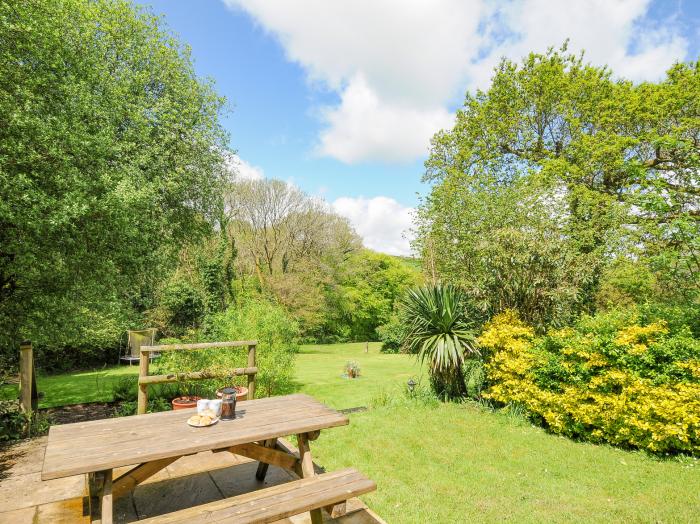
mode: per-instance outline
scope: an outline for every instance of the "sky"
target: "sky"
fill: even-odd
[[[338,213],[348,218],[368,248],[391,254],[409,255],[413,209],[430,189],[421,180],[433,133],[451,127],[466,92],[488,88],[493,68],[502,57],[518,60],[532,51],[541,52],[568,39],[570,51],[585,50],[587,62],[609,66],[615,75],[635,81],[658,80],[675,61],[697,60],[700,56],[700,0],[344,0],[136,0],[162,18],[166,27],[190,47],[197,75],[213,79],[217,92],[227,97],[229,109],[222,122],[230,134],[240,176],[250,178],[277,178],[293,183],[311,195],[325,199]]]

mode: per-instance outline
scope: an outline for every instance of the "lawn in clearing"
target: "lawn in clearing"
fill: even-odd
[[[350,415],[351,425],[326,431],[313,444],[314,458],[330,470],[353,465],[378,482],[378,491],[362,498],[389,522],[405,523],[424,522],[447,523],[472,521],[485,522],[697,522],[700,511],[700,461],[689,459],[678,461],[654,459],[644,454],[575,442],[548,434],[517,417],[491,412],[472,404],[428,404],[402,399],[407,379],[420,376],[420,368],[412,356],[380,354],[378,344],[370,344],[368,354],[364,344],[302,346],[296,365],[296,388],[338,408],[375,405],[372,401],[385,393],[397,399],[396,403]],[[39,389],[46,392],[43,406],[111,399],[110,383],[124,373],[137,373],[136,367],[124,367],[39,377]],[[341,377],[347,360],[357,360],[362,370],[362,378],[351,380]],[[4,394],[11,397],[17,391],[5,388]]]
[[[389,355],[380,353],[380,343],[369,343],[367,354],[365,342],[328,345],[302,345],[296,361],[295,380],[293,386],[296,391],[309,394],[335,408],[340,409],[367,405],[372,398],[384,391],[394,390],[407,382],[412,377],[419,378],[420,367],[414,357],[405,355]],[[138,366],[121,365],[61,374],[44,375],[40,373],[37,378],[37,387],[44,395],[38,407],[43,408],[89,402],[108,402],[113,400],[112,388],[122,376],[130,374],[138,375]],[[361,377],[351,380],[343,377],[345,363],[352,360],[359,362],[361,369]],[[17,398],[17,387],[13,385],[0,386],[0,399]]]

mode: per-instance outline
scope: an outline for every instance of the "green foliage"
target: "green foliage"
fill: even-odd
[[[401,349],[404,336],[404,323],[400,316],[399,312],[393,312],[387,323],[379,326],[376,328],[377,336],[382,343],[381,350],[384,353],[398,353]]]
[[[116,401],[128,401],[132,402],[137,400],[138,394],[138,376],[131,375],[127,375],[119,378],[112,386],[113,398]]]
[[[148,405],[147,403],[146,413],[154,413],[172,410],[172,405],[170,401],[173,397],[168,398],[158,397],[151,398],[149,395]],[[129,416],[136,415],[138,405],[137,401],[127,401],[120,403],[115,413],[115,417]]]
[[[417,354],[421,362],[428,361],[431,378],[431,383],[437,395],[448,398],[459,398],[465,396],[466,390],[462,368],[466,355],[474,355],[478,353],[472,324],[466,314],[467,297],[460,289],[450,285],[437,284],[409,290],[402,301],[403,317],[406,321],[403,344],[411,352]]]
[[[407,288],[422,283],[421,274],[415,267],[399,258],[366,250],[360,250],[352,255],[339,269],[339,285],[329,289],[329,300],[333,308],[329,313],[328,331],[358,341],[377,340],[377,327],[389,322],[395,305]],[[346,325],[347,331],[342,330]]]
[[[486,379],[487,380],[484,362],[481,358],[469,358],[464,360],[463,369],[463,373],[465,381],[467,396],[475,400],[480,400],[481,398],[482,391],[487,385]]]
[[[572,328],[549,332],[539,337],[511,313],[502,314],[491,321],[479,341],[489,352],[487,371],[489,386],[484,396],[500,403],[523,405],[532,417],[552,431],[572,437],[643,449],[656,453],[700,452],[700,340],[693,337],[687,326],[672,330],[662,319],[642,324],[636,309],[584,317]]]
[[[345,375],[350,378],[355,378],[360,376],[361,371],[361,367],[357,361],[347,361],[344,367]]]
[[[595,308],[640,303],[654,296],[657,301],[697,303],[699,285],[700,191],[700,147],[696,137],[699,127],[700,62],[674,65],[663,82],[638,84],[613,79],[611,71],[584,63],[582,57],[568,54],[565,47],[542,54],[532,53],[519,64],[504,59],[496,69],[489,90],[468,94],[453,129],[435,134],[424,180],[433,182],[431,193],[420,206],[418,246],[430,276],[455,283],[467,290],[487,317],[512,307],[540,333],[550,326],[563,326]]]
[[[205,301],[200,289],[183,279],[174,279],[166,284],[160,296],[160,307],[165,313],[164,323],[168,328],[168,334],[181,335],[189,330],[199,328],[205,313]]]
[[[159,20],[123,0],[32,0],[0,3],[0,122],[0,195],[0,346],[15,353],[18,340],[30,337],[45,354],[45,366],[64,361],[72,363],[105,356],[103,348],[116,350],[121,333],[143,310],[152,306],[155,288],[173,265],[174,255],[184,239],[190,240],[211,229],[211,220],[221,210],[220,173],[227,137],[218,120],[223,103],[208,84],[197,79],[187,50],[161,28]]]
[[[280,306],[266,300],[259,299],[247,301],[236,308],[231,307],[224,312],[213,316],[210,322],[210,330],[208,337],[212,340],[258,340],[256,358],[259,371],[256,377],[256,395],[261,396],[268,396],[285,393],[290,390],[293,376],[295,355],[298,351],[297,340],[299,333],[298,323]],[[245,367],[247,355],[244,350],[236,353],[219,351],[219,355],[228,355],[223,361],[214,360],[221,365],[235,367]]]
[[[629,306],[635,304],[642,304],[654,301],[660,292],[656,276],[648,264],[623,258],[619,258],[607,267],[601,276],[599,287],[596,297],[596,304],[602,309],[610,307]]]
[[[21,411],[19,407],[19,403],[15,400],[0,400],[0,442],[16,440],[24,438],[39,436],[48,433],[49,421],[45,416],[37,412],[33,413],[31,417]]]

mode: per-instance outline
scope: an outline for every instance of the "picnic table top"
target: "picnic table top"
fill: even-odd
[[[196,409],[188,409],[54,426],[50,428],[41,477],[45,480],[99,471],[216,449],[290,435],[310,432],[348,424],[348,418],[307,395],[296,394],[241,402],[236,407],[236,419],[232,421],[221,421],[209,427],[197,428],[189,426],[186,422]]]

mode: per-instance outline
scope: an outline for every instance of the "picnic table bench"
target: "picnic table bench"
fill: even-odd
[[[315,475],[309,443],[317,438],[321,430],[348,424],[347,417],[306,395],[298,394],[247,401],[236,406],[236,420],[219,422],[209,427],[195,428],[185,423],[195,410],[181,410],[55,426],[50,428],[41,477],[43,481],[80,474],[88,475],[91,495],[98,503],[99,515],[103,524],[112,524],[114,500],[133,490],[142,482],[181,457],[203,451],[230,452],[259,461],[256,478],[264,480],[269,463],[294,472],[302,479],[284,484],[151,518],[145,522],[154,523],[201,522],[271,522],[310,510],[313,524],[322,522],[321,507],[335,514],[342,514],[344,500],[375,490],[377,485],[353,469]],[[296,434],[299,448],[298,456],[289,452],[285,446],[278,445],[277,439]],[[134,466],[117,478],[113,478],[113,469],[126,466]]]

